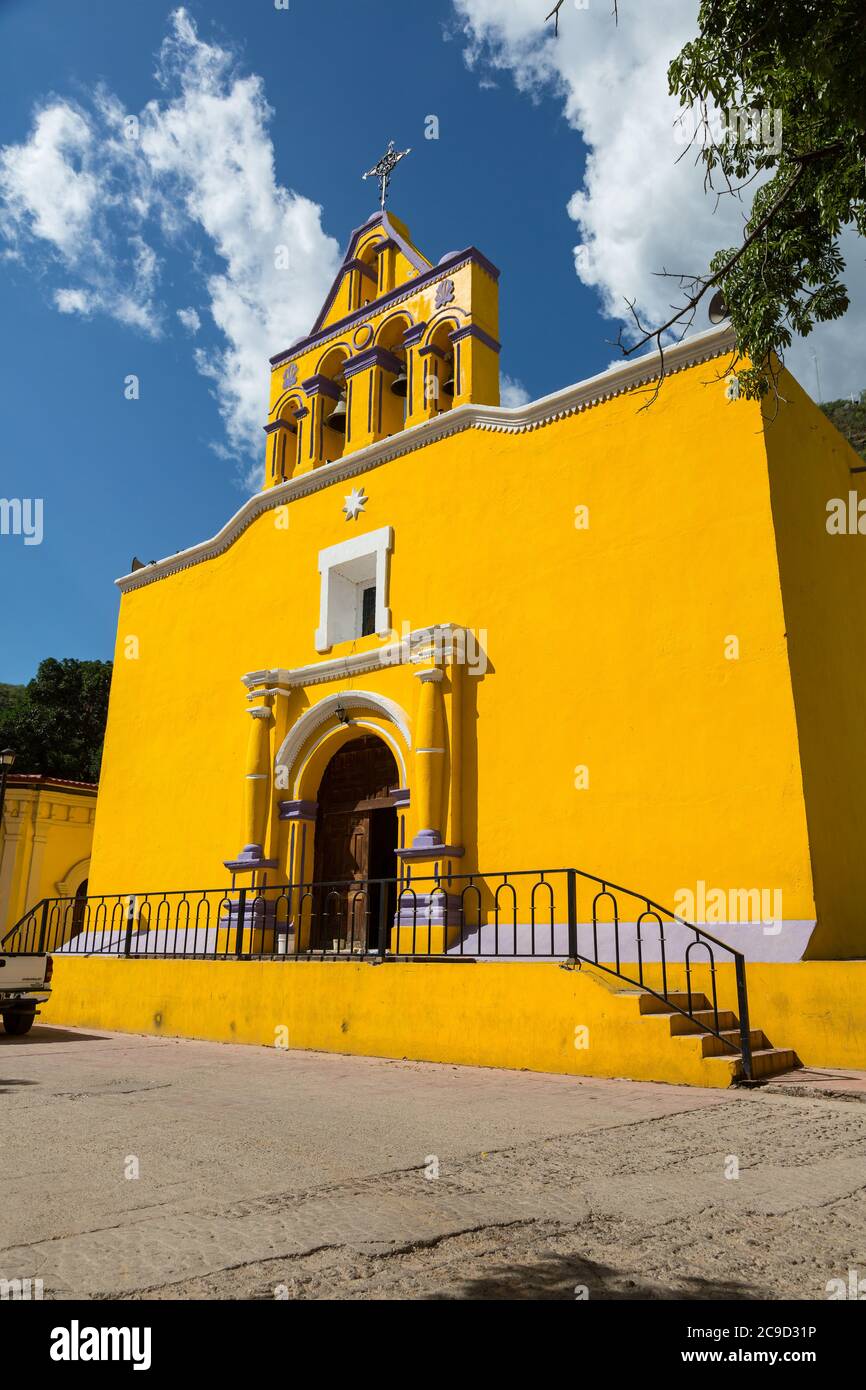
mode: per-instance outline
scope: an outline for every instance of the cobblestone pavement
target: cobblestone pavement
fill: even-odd
[[[24,1039],[0,1039],[0,1095],[2,1099],[0,1278],[42,1278],[46,1297],[515,1299],[632,1298],[825,1298],[828,1279],[866,1276],[866,1107],[844,1099],[790,1095],[768,1089],[728,1092],[274,1050],[44,1027]]]

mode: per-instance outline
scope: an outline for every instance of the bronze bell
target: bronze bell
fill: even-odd
[[[346,394],[344,390],[341,394],[336,406],[331,415],[327,418],[326,423],[329,427],[340,433],[345,433],[347,412],[346,401]]]
[[[406,399],[408,391],[408,379],[405,367],[401,367],[400,371],[391,384],[390,389],[391,393],[398,397]]]
[[[443,393],[453,398],[455,391],[455,378],[453,366],[450,369],[450,374],[444,382],[442,387]]]

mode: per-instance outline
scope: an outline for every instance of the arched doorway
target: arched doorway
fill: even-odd
[[[395,889],[393,883],[383,885],[374,881],[396,877],[397,814],[392,793],[399,787],[399,772],[392,752],[382,739],[362,736],[343,745],[327,764],[319,787],[315,848],[315,882],[319,885],[313,946],[321,950],[374,950],[386,944],[395,911]]]

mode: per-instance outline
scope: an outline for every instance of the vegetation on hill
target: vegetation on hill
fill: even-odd
[[[16,753],[14,773],[44,774],[66,779],[97,782],[99,775],[112,668],[111,662],[48,658],[40,663],[36,676],[25,686],[0,685],[0,748],[11,747]]]
[[[847,398],[822,403],[820,408],[831,422],[847,439],[856,452],[866,461],[866,390],[856,403]]]

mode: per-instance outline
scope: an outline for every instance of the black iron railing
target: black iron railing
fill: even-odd
[[[535,960],[586,963],[651,994],[719,1040],[727,1051],[741,1053],[744,1075],[751,1080],[752,1068],[745,963],[742,953],[641,894],[574,868],[461,874],[447,872],[382,879],[45,899],[33,907],[0,942],[6,953],[49,952],[56,955],[237,959]],[[740,1040],[735,1043],[720,1027],[717,982],[717,961],[735,965]],[[708,970],[708,1007],[701,1002],[706,991],[693,989],[693,974],[698,962]]]

